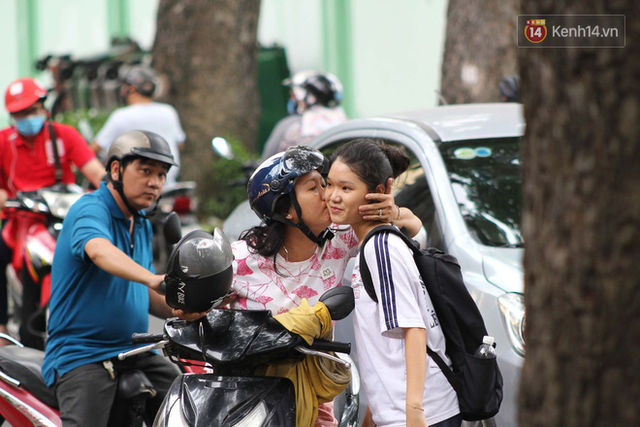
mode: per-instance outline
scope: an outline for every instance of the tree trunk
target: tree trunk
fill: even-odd
[[[523,229],[527,244],[524,262],[526,275],[527,351],[520,387],[520,427],[539,426],[585,427],[640,426],[640,126],[640,27],[630,17],[640,16],[640,3],[635,0],[594,0],[589,3],[588,13],[627,14],[626,49],[565,48],[547,49],[520,49],[519,56],[527,130],[525,149],[524,187],[525,207]],[[583,9],[582,1],[528,0],[522,2],[522,9],[541,14],[559,14]]]
[[[174,105],[179,112],[188,139],[182,154],[181,178],[196,180],[201,198],[222,190],[226,183],[214,183],[211,166],[213,155],[210,144],[212,137],[219,136],[242,142],[244,146],[254,152],[257,138],[260,107],[257,80],[257,57],[258,53],[257,34],[260,0],[161,0],[158,8],[157,31],[153,52],[153,64],[165,83],[165,101]]]
[[[445,46],[442,69],[441,93],[448,104],[479,102],[494,102],[500,100],[499,83],[504,77],[517,73],[517,0],[481,0],[477,1],[457,0],[449,0]]]

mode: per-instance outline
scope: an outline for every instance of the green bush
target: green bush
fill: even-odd
[[[239,141],[229,140],[234,153],[234,160],[229,160],[216,155],[214,160],[211,164],[212,175],[212,184],[206,194],[206,199],[201,201],[200,208],[201,215],[208,217],[226,218],[238,204],[247,199],[246,182],[248,176],[243,170],[242,165],[257,161],[258,157],[249,153],[246,149]],[[253,171],[248,171],[249,174]]]
[[[88,143],[92,142],[96,134],[102,127],[108,118],[111,112],[102,110],[90,109],[80,109],[57,114],[54,118],[55,121],[72,126],[78,130],[87,141]]]

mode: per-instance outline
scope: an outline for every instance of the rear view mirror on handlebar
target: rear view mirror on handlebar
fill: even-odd
[[[172,244],[176,244],[180,240],[182,236],[181,225],[179,217],[177,213],[171,212],[163,222],[163,233],[165,238],[168,243]]]

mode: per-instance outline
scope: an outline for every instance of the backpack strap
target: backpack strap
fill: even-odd
[[[56,183],[62,182],[63,175],[64,175],[63,171],[61,167],[60,159],[58,150],[56,134],[51,122],[47,122],[48,126],[49,134],[51,140],[54,157],[55,167],[55,175]]]
[[[361,244],[360,257],[360,273],[365,290],[372,300],[378,303],[377,297],[369,269],[366,263],[364,252],[364,246],[372,237],[381,232],[387,231],[396,235],[400,236],[407,245],[412,251],[414,256],[421,254],[418,243],[408,237],[394,226],[382,225],[371,230],[367,235]],[[455,376],[451,369],[441,357],[427,346],[427,353],[436,363],[445,376],[451,382],[456,381]]]
[[[360,273],[365,290],[371,299],[377,303],[378,301],[373,284],[370,271],[366,263],[364,252],[364,247],[369,240],[377,234],[386,231],[396,235],[400,236],[407,245],[413,252],[415,257],[416,253],[420,253],[416,243],[408,237],[396,227],[389,225],[380,225],[371,230],[366,236],[360,246]]]

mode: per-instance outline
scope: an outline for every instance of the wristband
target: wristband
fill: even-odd
[[[398,212],[397,218],[394,220],[397,221],[400,219],[401,213],[400,208],[396,205],[394,206],[397,208]]]

